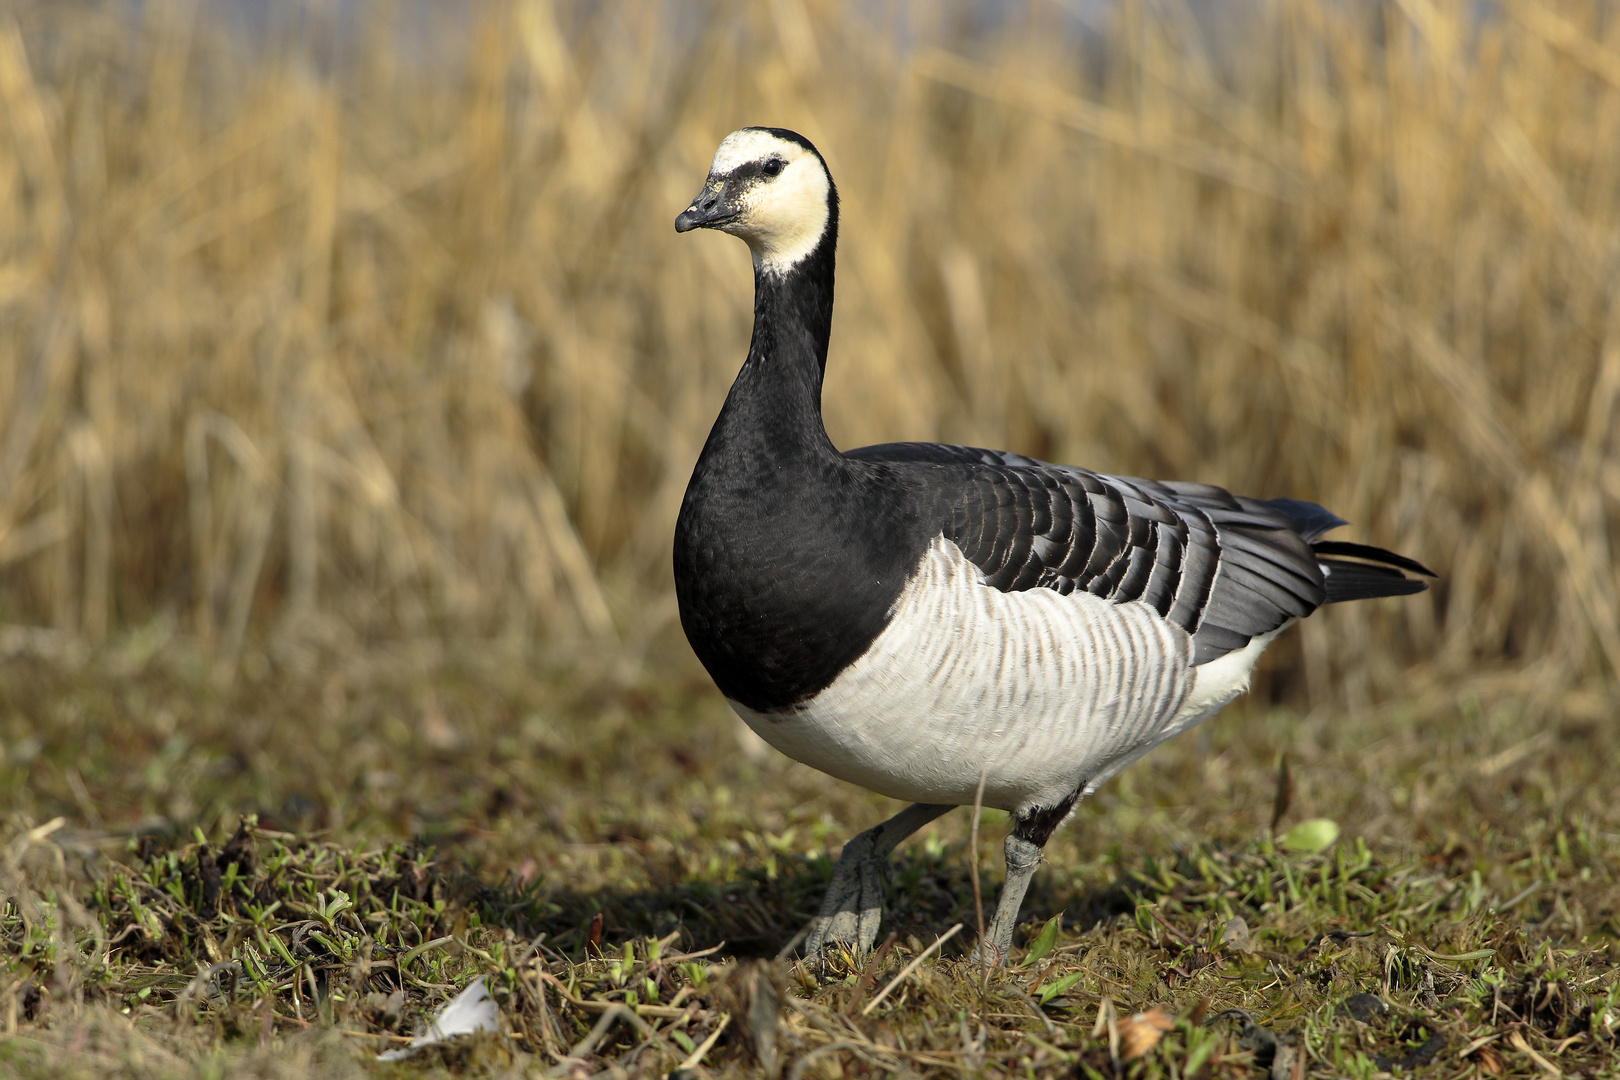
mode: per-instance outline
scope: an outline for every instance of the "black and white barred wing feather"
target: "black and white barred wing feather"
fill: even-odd
[[[1140,601],[1192,636],[1194,665],[1218,658],[1332,601],[1421,591],[1425,583],[1405,577],[1400,570],[1430,573],[1413,561],[1370,546],[1320,540],[1323,533],[1346,523],[1318,505],[1290,499],[1262,500],[1239,497],[1215,486],[1110,476],[1002,452],[906,442],[864,448],[849,455],[862,460],[939,466],[942,531],[983,574],[986,584],[1008,593],[1043,587],[1066,595],[1079,589],[1118,603]]]

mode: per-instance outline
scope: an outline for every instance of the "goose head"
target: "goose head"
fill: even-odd
[[[677,233],[708,227],[739,237],[749,244],[757,270],[770,275],[785,274],[812,253],[836,230],[837,194],[821,155],[805,137],[785,129],[750,127],[733,132],[719,145],[702,191],[674,221]]]

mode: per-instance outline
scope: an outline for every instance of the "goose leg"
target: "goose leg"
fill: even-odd
[[[1066,819],[1079,793],[1050,808],[1039,808],[1014,817],[1014,825],[1004,844],[1007,873],[994,916],[986,931],[986,939],[978,944],[969,958],[975,965],[984,957],[991,967],[1001,966],[1011,951],[1013,933],[1030,880],[1041,861],[1044,846],[1058,826]]]
[[[918,803],[912,805],[881,824],[859,834],[846,843],[804,949],[805,956],[814,956],[829,944],[842,944],[866,951],[874,944],[883,914],[883,882],[886,875],[888,857],[899,843],[922,826],[951,810],[951,806]]]

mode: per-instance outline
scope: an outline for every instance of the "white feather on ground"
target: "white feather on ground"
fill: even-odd
[[[475,980],[441,1009],[427,1029],[415,1037],[407,1047],[385,1052],[377,1056],[380,1061],[394,1061],[406,1059],[423,1047],[461,1035],[482,1031],[499,1032],[498,1004],[487,994],[484,977]]]

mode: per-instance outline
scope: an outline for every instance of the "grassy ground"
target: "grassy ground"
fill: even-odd
[[[1084,806],[1048,849],[1011,967],[985,978],[962,958],[975,937],[969,811],[957,811],[902,849],[895,863],[887,949],[818,966],[774,958],[812,914],[840,842],[893,807],[772,754],[751,762],[711,690],[681,667],[639,684],[609,678],[548,680],[516,656],[454,662],[405,653],[303,679],[269,666],[223,690],[180,645],[151,654],[137,642],[86,658],[16,656],[0,678],[4,835],[0,1070],[21,1076],[592,1075],[661,1075],[685,1061],[712,1075],[756,1075],[761,1059],[789,1075],[1358,1076],[1420,1068],[1435,1076],[1612,1076],[1620,993],[1620,812],[1613,803],[1614,725],[1526,714],[1507,698],[1307,717],[1240,707],[1150,756]],[[502,1030],[389,1066],[373,1062],[478,974],[501,1003]],[[1004,814],[984,813],[976,858],[993,899]],[[965,928],[878,1003],[879,990],[957,923]],[[1339,823],[1338,842],[1312,853],[1306,826],[1320,817]],[[1276,833],[1279,754],[1287,751],[1290,800]]]
[[[1616,804],[1620,353],[1620,18],[1588,0],[1358,2],[1193,3],[891,5],[831,0],[284,4],[244,38],[237,3],[0,0],[0,1025],[0,1072],[42,1076],[661,1073],[688,1060],[710,1074],[962,1073],[1168,1076],[1613,1075],[1620,809]],[[985,980],[960,960],[977,931],[972,868],[998,883],[1001,815],[951,814],[898,854],[888,950],[811,969],[773,959],[812,914],[840,842],[894,808],[774,756],[753,756],[677,636],[668,545],[680,491],[749,339],[750,279],[740,244],[671,231],[724,133],[749,122],[794,126],[826,152],[843,194],[839,308],[824,399],[837,444],[939,438],[1321,502],[1442,575],[1428,594],[1323,613],[1277,644],[1252,700],[1118,777],[1051,844],[1012,967]],[[500,1000],[503,1033],[402,1066],[374,1062],[477,974]],[[958,924],[965,928],[887,992],[905,965]],[[1293,790],[1273,828],[1284,751]]]

